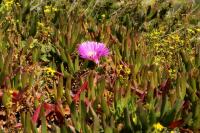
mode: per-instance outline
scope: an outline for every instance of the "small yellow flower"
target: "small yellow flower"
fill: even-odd
[[[50,13],[52,11],[49,9],[45,9],[44,12],[46,13]]]
[[[197,28],[196,31],[199,32],[200,32],[200,28]]]
[[[162,131],[164,129],[164,125],[163,127],[160,123],[155,123],[157,124],[153,124],[153,127],[156,129],[154,130]]]
[[[130,68],[126,67],[125,68],[125,73],[129,75],[131,72]]]
[[[52,8],[51,6],[45,6],[44,12],[46,13],[50,13]]]
[[[136,114],[132,116],[132,119],[134,123],[137,123],[137,115]]]
[[[123,67],[123,65],[119,65],[119,68],[122,69]]]
[[[106,15],[104,14],[100,15],[103,17],[101,18],[105,18]]]
[[[16,5],[19,7],[21,7],[21,4],[17,2]]]
[[[38,22],[37,23],[39,27],[44,27],[44,23]]]
[[[118,65],[116,70],[117,74],[120,74],[121,69],[122,71],[123,65],[119,65],[119,67]]]
[[[14,0],[5,0],[5,6],[7,10],[11,9],[12,6],[14,2]]]
[[[53,7],[52,10],[54,12],[58,11],[58,9]]]
[[[9,94],[13,94],[15,92],[16,93],[20,92],[14,88],[10,89],[8,91]]]
[[[192,29],[188,28],[188,30],[187,28],[188,32],[194,34],[196,32]]]
[[[169,36],[176,41],[179,41],[180,39],[179,35],[175,35],[177,34]]]
[[[54,70],[50,67],[47,67],[43,69],[48,73],[46,74],[50,74],[52,77],[54,75],[56,71]]]

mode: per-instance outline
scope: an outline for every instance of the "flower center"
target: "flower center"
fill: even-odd
[[[96,54],[96,52],[94,51],[89,51],[88,54],[89,57],[95,56]]]

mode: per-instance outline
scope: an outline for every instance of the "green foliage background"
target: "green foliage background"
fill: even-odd
[[[129,0],[123,0],[119,1],[113,0],[83,0],[79,1],[71,0],[0,0],[0,95],[1,111],[5,115],[0,115],[3,119],[0,123],[1,132],[10,132],[14,131],[23,132],[108,132],[170,132],[174,131],[179,132],[198,132],[200,129],[200,54],[200,5],[198,1],[182,0],[137,0],[133,1]],[[110,56],[101,59],[100,65],[96,65],[91,62],[81,59],[77,52],[77,48],[78,44],[90,40],[105,43],[110,50]],[[80,92],[80,97],[77,103],[72,93],[73,91]],[[84,83],[88,83],[88,87],[84,87]],[[51,114],[47,114],[48,110]],[[37,118],[36,122],[33,118]]]

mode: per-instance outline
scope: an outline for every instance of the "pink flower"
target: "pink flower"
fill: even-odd
[[[110,49],[106,48],[105,44],[92,41],[86,41],[88,42],[83,42],[83,43],[79,45],[78,50],[79,53],[82,58],[87,59],[93,61],[97,64],[99,63],[99,62],[100,57],[107,56],[109,54],[109,50]]]

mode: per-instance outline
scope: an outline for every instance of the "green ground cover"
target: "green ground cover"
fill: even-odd
[[[44,133],[49,132],[96,133],[139,132],[143,133],[148,132],[162,133],[169,132],[200,132],[200,12],[200,3],[196,0],[93,0],[0,0],[0,120],[0,132],[23,132],[27,133],[31,132],[35,133],[40,132]],[[87,41],[94,41],[104,43],[110,52],[108,56],[101,58],[99,64],[81,58],[77,50],[79,45]]]

